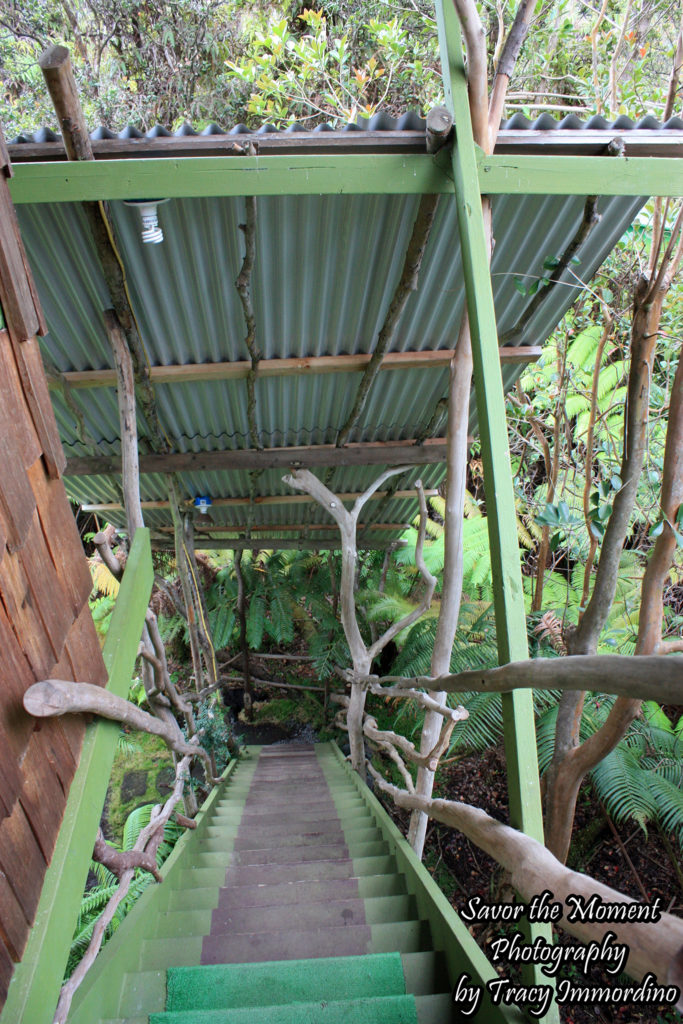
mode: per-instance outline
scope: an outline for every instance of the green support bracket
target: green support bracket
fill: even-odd
[[[71,785],[64,815],[54,852],[44,880],[37,913],[22,960],[15,968],[5,1005],[0,1016],[0,1024],[51,1024],[61,985],[87,876],[95,837],[102,812],[119,733],[119,724],[108,721],[98,721],[87,727],[79,763]],[[119,696],[127,697],[154,578],[149,529],[137,529],[129,556],[103,651],[103,657],[108,673],[108,689]]]
[[[479,420],[493,582],[499,663],[527,659],[526,620],[517,534],[503,385],[499,362],[494,355],[498,348],[497,330],[477,169],[477,153],[473,139],[460,28],[453,4],[447,0],[437,0],[436,5],[446,101],[454,114],[457,138],[451,154],[472,346],[475,390]],[[511,824],[543,842],[543,827],[532,696],[528,691],[503,695],[504,738],[508,770],[508,789]],[[529,924],[528,938],[553,941],[550,925]],[[527,973],[531,984],[549,983],[536,964]],[[559,1021],[556,1005],[544,1017],[546,1024]]]

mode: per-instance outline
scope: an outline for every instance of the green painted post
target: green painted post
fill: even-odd
[[[497,330],[477,170],[477,156],[473,138],[460,30],[454,6],[449,0],[436,0],[446,102],[454,113],[456,133],[452,162],[472,345],[474,378],[484,474],[499,661],[503,663],[528,657],[526,622],[507,431],[503,383],[498,360],[491,357],[498,348]],[[543,842],[543,826],[532,697],[530,690],[503,695],[504,736],[508,774],[508,790],[511,824]],[[551,925],[530,924],[528,936],[532,941],[538,937],[552,942]],[[531,965],[526,973],[531,984],[548,984],[549,979],[541,973],[539,965]],[[542,1018],[549,1024],[560,1020],[556,1005]]]
[[[64,816],[51,862],[45,877],[37,913],[22,961],[15,968],[7,999],[0,1018],[0,1024],[51,1024],[58,997],[89,867],[94,840],[102,812],[119,732],[119,725],[108,720],[88,725],[77,770],[71,785]],[[125,698],[129,688],[153,581],[149,529],[137,529],[102,654],[109,674],[108,690]]]

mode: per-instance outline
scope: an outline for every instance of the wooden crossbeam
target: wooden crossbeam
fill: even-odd
[[[251,502],[248,497],[220,498],[213,499],[211,508],[228,507],[248,508],[250,505],[259,506],[293,505],[315,503],[315,499],[305,494],[258,496]],[[102,504],[83,504],[82,509],[87,512],[110,512],[123,511],[122,503],[104,503]],[[416,498],[416,492],[412,490],[399,490],[392,495],[386,491],[379,491],[372,495],[369,500],[379,500],[388,496],[396,499],[411,498]],[[170,509],[169,501],[159,500],[141,502],[143,510],[157,510]],[[337,495],[343,501],[352,501],[361,496],[361,492],[350,492]],[[425,497],[438,496],[438,489],[425,489]],[[191,499],[184,503],[190,507],[193,503]]]
[[[236,470],[310,468],[334,466],[407,465],[438,464],[446,460],[446,438],[427,438],[419,446],[414,440],[358,443],[350,443],[340,449],[333,445],[304,446],[256,449],[141,455],[139,461],[141,474]],[[67,461],[65,476],[111,475],[121,473],[121,458],[112,456],[75,457]]]
[[[257,378],[263,378],[333,373],[362,372],[370,361],[371,354],[356,354],[312,357],[261,359],[258,364]],[[242,361],[158,366],[151,367],[150,376],[153,384],[188,383],[246,379],[251,368],[251,362],[247,360]],[[382,362],[381,370],[412,369],[440,369],[448,367],[454,350],[437,350],[433,351],[388,353]],[[116,375],[113,369],[105,368],[96,370],[66,372],[60,375],[60,381],[72,388],[116,387]],[[502,346],[499,351],[501,364],[525,364],[538,361],[543,349],[535,346]],[[58,381],[50,386],[57,387]]]
[[[290,538],[286,539],[262,536],[249,538],[243,537],[235,539],[211,538],[206,539],[196,545],[198,550],[313,550],[317,551],[330,550],[337,550],[341,548],[341,542],[338,535],[327,539],[301,537],[297,539]],[[382,550],[398,548],[402,546],[401,541],[364,541],[359,539],[357,547],[364,550]],[[152,549],[159,551],[173,551],[172,545],[164,541],[152,539]]]
[[[304,527],[300,524],[272,524],[268,523],[251,526],[251,533],[268,532],[272,533],[287,532],[330,531],[330,524],[308,524]],[[234,525],[215,525],[211,523],[203,524],[198,522],[194,524],[195,533],[226,534],[234,534],[238,536],[244,534],[244,526]],[[359,528],[365,530],[369,529],[374,531],[383,530],[403,531],[411,527],[411,523],[376,523],[364,524],[360,523]],[[156,533],[173,534],[173,527],[163,527],[156,528]]]

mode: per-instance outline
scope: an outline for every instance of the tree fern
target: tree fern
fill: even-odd
[[[251,598],[249,602],[246,620],[246,634],[247,642],[250,648],[257,651],[261,649],[265,627],[266,613],[266,604],[262,595],[258,595]]]

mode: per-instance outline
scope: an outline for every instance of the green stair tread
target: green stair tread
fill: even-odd
[[[308,1002],[318,999],[338,1000],[342,997],[405,995],[405,983],[401,957],[396,953],[361,956],[337,957],[311,960],[273,961],[258,963],[171,968],[167,974],[167,1010],[204,1009],[269,1005],[273,1003]]]
[[[417,1010],[414,997],[406,994],[335,1001],[302,1002],[285,1005],[277,1005],[248,1008],[170,1012],[150,1015],[150,1024],[417,1024]]]

